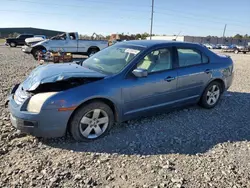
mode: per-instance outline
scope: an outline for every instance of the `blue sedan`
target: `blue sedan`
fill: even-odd
[[[157,112],[164,112],[173,108],[196,103],[205,108],[209,109],[215,107],[218,103],[222,94],[230,87],[232,83],[234,70],[232,59],[228,56],[218,55],[198,44],[190,43],[158,41],[148,41],[131,41],[118,43],[103,50],[95,54],[80,64],[74,63],[42,65],[33,70],[29,76],[21,83],[13,87],[9,99],[9,108],[11,115],[11,123],[18,129],[22,131],[38,137],[61,137],[68,131],[72,134],[73,138],[78,141],[88,141],[96,139],[106,135],[115,122],[121,122],[142,116],[147,116]]]

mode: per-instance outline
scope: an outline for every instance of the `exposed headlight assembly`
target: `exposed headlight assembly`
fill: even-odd
[[[35,95],[31,97],[29,101],[27,106],[27,110],[28,112],[39,113],[41,110],[42,106],[46,100],[57,93],[58,92],[48,92],[44,93],[40,93]]]
[[[40,82],[35,82],[29,89],[29,91],[32,91],[36,89],[40,84]]]

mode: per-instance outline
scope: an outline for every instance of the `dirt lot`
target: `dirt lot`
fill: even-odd
[[[196,188],[200,187],[237,188],[250,187],[250,75],[250,54],[231,54],[235,64],[235,77],[233,85],[223,97],[218,106],[211,110],[206,110],[196,106],[147,118],[131,121],[116,126],[107,137],[91,143],[76,143],[71,138],[49,139],[39,139],[18,133],[10,124],[8,111],[4,107],[4,101],[12,85],[23,80],[37,64],[30,56],[22,53],[19,48],[11,48],[0,46],[0,170],[0,187],[105,187],[174,187],[178,188],[183,187]]]

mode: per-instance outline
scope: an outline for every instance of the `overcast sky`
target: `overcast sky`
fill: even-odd
[[[66,31],[77,31],[82,34],[91,34],[94,32],[101,34],[108,35],[112,33],[136,33],[149,32],[150,28],[151,4],[151,0],[69,0],[0,0],[0,27],[33,27]],[[226,36],[231,36],[238,33],[243,34],[250,34],[250,0],[242,0],[238,1],[226,0],[178,0],[155,0],[154,22],[153,33],[158,34],[178,34],[180,31],[182,35],[189,35],[204,36],[211,35],[222,36],[224,25],[227,24]]]

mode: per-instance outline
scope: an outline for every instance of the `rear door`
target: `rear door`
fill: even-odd
[[[56,51],[63,50],[64,52],[68,52],[66,51],[68,50],[66,46],[67,41],[67,37],[66,33],[64,33],[55,38],[49,41],[48,47],[49,45],[49,50]]]
[[[180,46],[176,48],[178,60],[177,79],[177,86],[178,98],[180,102],[186,101],[187,102],[194,102],[198,99],[207,83],[208,83],[212,76],[211,68],[209,62],[209,58],[203,53],[197,49],[192,47],[184,47]]]

